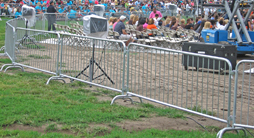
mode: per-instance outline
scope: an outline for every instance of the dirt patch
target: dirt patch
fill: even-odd
[[[124,130],[132,132],[133,131],[140,131],[148,129],[169,130],[173,129],[174,130],[186,130],[184,131],[199,130],[204,131],[204,129],[199,125],[192,120],[188,118],[180,119],[182,118],[177,118],[157,117],[153,117],[149,118],[142,118],[141,120],[135,121],[127,120],[114,124]],[[101,136],[111,132],[110,131],[112,130],[112,126],[109,125],[111,124],[88,124],[90,125],[86,128],[86,132],[91,134],[92,133],[96,134],[97,136]],[[36,131],[40,133],[47,133],[46,129],[50,125],[48,124],[44,125],[40,127],[34,127],[15,124],[12,125],[7,127],[2,128],[4,129],[15,130],[32,131]],[[196,116],[186,116],[195,120],[205,127],[208,126],[214,126],[221,129],[227,126],[226,125],[226,124],[216,121],[202,117]],[[62,125],[57,125],[58,130],[52,131],[49,132],[54,132],[66,134],[70,135],[74,135],[78,134],[70,130],[63,130],[61,129]]]
[[[51,124],[45,124],[39,127],[35,127],[24,125],[16,124],[11,125],[6,127],[3,127],[3,129],[14,130],[30,131],[36,131],[40,133],[47,133],[47,127]],[[50,132],[54,132],[61,133],[69,135],[74,135],[74,133],[72,131],[68,130],[64,130],[60,129],[62,128],[62,125],[58,124],[55,123],[57,128],[58,129],[54,131],[50,131]]]
[[[187,118],[183,119],[177,118],[157,117],[153,117],[151,118],[144,118],[139,121],[124,121],[120,123],[117,123],[118,126],[125,130],[132,131],[139,131],[153,128],[161,130],[171,130],[169,129],[178,130],[187,130],[185,131],[194,130],[204,130],[203,128],[192,120]],[[194,119],[204,126],[216,126],[220,128],[223,128],[227,126],[223,123],[209,119],[201,117],[193,116],[188,116]]]

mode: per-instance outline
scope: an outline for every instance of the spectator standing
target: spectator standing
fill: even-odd
[[[177,14],[181,14],[182,12],[180,4],[177,8]]]
[[[149,17],[150,18],[154,18],[156,14],[158,14],[160,18],[161,17],[162,19],[162,15],[161,12],[156,10],[156,8],[153,8],[153,13],[152,11]]]
[[[186,6],[186,10],[187,14],[190,14],[191,7],[187,1],[185,8]]]
[[[56,15],[54,14],[52,14],[57,12],[54,6],[54,2],[52,1],[51,0],[50,5],[47,10],[47,13],[51,13],[51,14],[48,15],[48,31],[52,30],[51,29],[51,25],[53,30],[54,32],[56,30],[54,26],[55,21],[56,19]]]
[[[204,19],[208,19],[209,12],[209,8],[204,8],[204,16],[205,14]]]
[[[15,15],[13,4],[12,6],[12,3],[8,9],[10,16],[14,17],[14,13]]]

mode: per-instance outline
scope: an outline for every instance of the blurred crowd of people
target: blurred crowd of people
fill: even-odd
[[[223,17],[223,14],[215,12],[213,15],[206,19],[205,19],[203,14],[203,16],[198,16],[195,20],[192,18],[181,18],[180,13],[176,16],[168,16],[162,17],[161,12],[155,9],[157,8],[153,8],[153,10],[150,15],[149,18],[140,17],[134,14],[130,15],[130,20],[125,23],[131,25],[135,26],[137,31],[144,31],[155,29],[168,27],[168,28],[173,30],[184,29],[190,29],[195,31],[199,33],[201,33],[202,30],[207,29],[211,29],[224,30],[227,25],[229,21],[229,20]],[[125,39],[130,41],[131,37],[130,35],[126,33],[125,29],[124,20],[125,22],[125,17],[121,16],[120,18],[115,17],[111,17],[109,20],[109,28],[113,28],[113,32],[114,30],[120,34],[120,38],[125,38]],[[245,25],[245,26],[248,30],[253,31],[254,23],[254,17],[253,10],[248,20]],[[247,9],[245,9],[241,10],[242,19],[245,17],[248,11]],[[235,15],[234,20],[238,21],[238,19]],[[237,23],[237,27],[240,28],[240,23]],[[180,35],[175,37],[185,37]],[[229,30],[230,26],[232,31],[232,28],[230,25]],[[148,35],[152,35],[151,33]],[[119,28],[120,25],[120,30]]]
[[[193,0],[155,0],[151,1],[143,0],[144,1],[136,0],[85,0],[69,0],[65,1],[61,0],[55,0],[54,5],[58,13],[66,13],[73,14],[77,16],[82,16],[82,12],[93,12],[94,5],[100,4],[105,6],[105,11],[113,13],[119,12],[120,13],[125,13],[130,16],[129,21],[126,23],[138,26],[137,29],[142,31],[146,29],[151,29],[149,25],[153,24],[152,28],[156,28],[161,26],[165,26],[175,30],[180,29],[192,29],[200,33],[203,28],[208,28],[208,23],[210,23],[210,28],[213,29],[224,29],[224,28],[228,22],[228,16],[225,16],[225,12],[215,8],[203,8],[204,13],[201,13],[201,10],[198,11],[199,15],[195,20],[195,22],[193,18],[181,18],[182,12],[187,12],[191,13],[194,9],[194,4]],[[25,4],[34,7],[36,11],[36,14],[42,14],[46,12],[50,4],[50,0],[9,0],[10,1],[0,3],[1,14],[9,15],[15,17],[21,16],[21,7]],[[170,8],[170,5],[177,5],[177,16],[163,16],[160,10]],[[141,18],[137,15],[132,14],[131,15],[132,11],[141,11],[139,12],[151,11],[149,18]],[[253,22],[254,16],[252,12],[246,25],[246,29],[253,30]],[[120,20],[116,17],[112,17],[109,19],[110,27],[114,27],[114,24]],[[217,4],[221,4],[221,0],[208,0],[207,3]],[[242,17],[245,17],[248,10],[246,9],[241,9]],[[138,27],[142,25],[145,27]]]
[[[118,12],[125,12],[129,14],[129,16],[131,11],[136,11],[143,12],[150,11],[154,8],[157,8],[157,10],[162,10],[169,9],[170,5],[176,5],[177,7],[177,13],[181,14],[182,12],[192,13],[192,12],[194,8],[194,4],[193,0],[155,0],[151,1],[145,0],[101,0],[65,0],[67,1],[61,0],[55,0],[55,6],[59,13],[70,13],[89,12],[93,12],[93,6],[97,4],[101,4],[105,6],[105,11],[113,13]],[[19,16],[21,13],[21,6],[24,4],[34,7],[35,7],[36,11],[37,14],[41,14],[46,12],[47,11],[47,7],[49,7],[50,0],[11,0],[3,2],[0,3],[1,15]]]

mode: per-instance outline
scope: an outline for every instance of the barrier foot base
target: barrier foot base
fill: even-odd
[[[4,53],[0,53],[0,56],[8,56]]]
[[[111,104],[111,105],[116,101],[114,100],[121,99],[130,99],[130,100],[133,105],[133,101],[131,97],[127,95],[120,95],[116,96],[112,99]]]
[[[47,86],[51,80],[61,80],[65,83],[66,83],[64,79],[62,77],[58,76],[54,76],[50,77],[46,83]]]
[[[9,66],[4,70],[5,73],[8,69],[13,68],[20,68],[24,73],[24,69],[23,66],[10,64],[5,64],[1,67],[0,71],[2,71],[3,70],[5,66]]]
[[[227,132],[228,131],[238,130],[242,130],[244,133],[246,137],[247,135],[245,128],[237,127],[233,128],[231,127],[227,127],[225,128],[224,128],[217,133],[217,137],[215,138],[222,138],[223,134]]]
[[[5,47],[6,46],[2,46],[0,49],[0,51],[4,51]]]

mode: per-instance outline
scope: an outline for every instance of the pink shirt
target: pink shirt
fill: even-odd
[[[147,29],[147,25],[149,24],[145,23],[143,26],[144,29]]]
[[[115,25],[119,22],[115,22],[113,25],[113,31],[115,27]]]
[[[151,13],[149,17],[150,18],[154,18],[156,14],[158,14],[160,18],[161,16],[162,18],[162,15],[160,11],[156,11],[156,13],[152,12]]]
[[[50,0],[47,0],[46,5],[48,8],[50,4]]]

